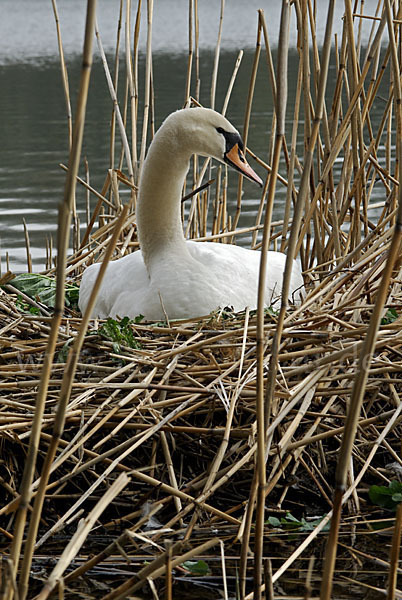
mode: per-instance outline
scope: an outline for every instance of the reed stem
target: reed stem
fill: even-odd
[[[65,270],[69,240],[72,208],[81,151],[86,107],[92,62],[92,47],[96,8],[96,0],[88,0],[81,76],[72,144],[69,161],[69,169],[67,173],[63,201],[59,207],[59,217],[57,267],[56,294],[55,308],[48,339],[37,397],[33,423],[20,491],[20,501],[14,531],[14,535],[10,553],[12,576],[16,576],[22,541],[31,494],[31,485],[34,474],[42,421],[49,381],[58,334],[64,308],[65,296]],[[11,600],[14,594],[11,589],[3,595],[7,600]]]
[[[339,518],[331,523],[330,536],[327,543],[323,577],[320,596],[321,600],[329,600],[331,596],[333,576],[335,565],[341,506],[346,483],[347,474],[356,433],[357,425],[366,388],[368,376],[384,306],[389,292],[389,286],[394,266],[399,255],[402,238],[402,191],[399,185],[398,210],[396,222],[392,238],[375,303],[366,336],[364,340],[357,367],[339,455],[336,473],[336,487],[334,501],[334,513],[339,514]],[[385,0],[385,6],[388,28],[394,77],[394,94],[396,109],[396,143],[397,159],[399,170],[399,180],[402,181],[402,118],[401,109],[402,93],[399,75],[399,63],[393,27],[393,17],[389,0]]]
[[[285,119],[287,103],[287,64],[289,37],[290,4],[287,0],[283,0],[281,14],[281,21],[278,45],[278,59],[276,83],[277,89],[275,109],[277,118],[277,128],[271,174],[269,180],[261,252],[258,287],[256,347],[257,363],[257,396],[256,400],[257,408],[257,479],[258,483],[257,492],[255,534],[254,555],[254,596],[256,600],[261,598],[264,529],[266,472],[265,449],[266,429],[270,414],[271,405],[264,405],[264,383],[263,379],[265,335],[264,328],[267,257],[270,239],[273,202],[274,202],[279,161],[285,133]],[[259,11],[260,20],[263,21],[263,12]]]

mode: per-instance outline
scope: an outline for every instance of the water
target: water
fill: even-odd
[[[58,204],[62,198],[65,174],[58,165],[68,160],[66,113],[62,89],[53,11],[50,0],[2,0],[0,11],[0,106],[2,125],[0,131],[0,240],[3,271],[5,252],[9,254],[11,269],[25,270],[26,261],[22,218],[26,220],[30,234],[32,255],[35,270],[43,269],[46,236],[55,235]],[[188,0],[155,0],[153,31],[153,57],[156,121],[157,126],[168,113],[180,107],[183,103],[188,49]],[[244,48],[245,54],[234,90],[228,113],[230,120],[241,129],[255,43],[258,7],[264,8],[273,46],[278,35],[280,13],[279,3],[265,0],[232,0],[226,1],[216,107],[221,106],[238,52]],[[89,96],[82,155],[88,158],[92,186],[100,190],[107,171],[109,160],[109,126],[112,106],[97,48],[95,44],[95,58]],[[59,0],[58,5],[64,48],[69,73],[73,110],[79,75],[86,3],[81,0]],[[220,0],[199,1],[201,64],[201,101],[208,107],[213,54],[218,32]],[[252,124],[249,136],[249,145],[261,158],[266,159],[267,133],[270,129],[273,110],[267,74],[262,60],[256,87]],[[119,6],[119,0],[98,0],[99,28],[106,51],[111,54],[114,50]],[[252,224],[255,209],[259,202],[258,189],[246,181],[244,199],[245,207],[240,226]],[[289,130],[291,126],[292,100],[296,80],[297,56],[293,48],[289,61]],[[318,19],[318,39],[322,40],[327,2],[323,0],[317,4],[322,18]],[[77,203],[83,222],[85,197],[82,189],[78,189]],[[146,23],[143,14],[140,71],[143,67]],[[338,3],[334,29],[341,31],[342,3]],[[276,216],[280,216],[285,190],[279,186]],[[376,0],[365,2],[366,13],[374,14]],[[294,46],[295,37],[292,33],[291,39]],[[369,34],[366,26],[364,36]]]

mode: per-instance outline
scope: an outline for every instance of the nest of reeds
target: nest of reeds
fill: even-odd
[[[135,210],[136,176],[123,133],[127,173],[112,167],[101,192],[93,191],[83,179],[78,181],[98,197],[82,241],[75,220],[74,253],[66,260],[68,226],[61,231],[56,268],[49,248],[47,273],[52,301],[44,304],[42,293],[29,293],[11,273],[1,279],[0,302],[1,443],[0,484],[4,498],[0,536],[5,555],[2,582],[2,596],[47,598],[56,587],[60,597],[125,598],[137,593],[181,597],[194,594],[212,597],[266,598],[311,596],[319,587],[324,568],[322,598],[329,598],[333,582],[338,597],[378,597],[386,587],[395,598],[401,512],[394,518],[402,492],[401,474],[402,300],[400,255],[401,210],[398,206],[398,178],[392,170],[394,108],[399,129],[401,105],[399,87],[392,85],[378,131],[373,131],[370,115],[380,82],[391,63],[399,74],[395,40],[390,33],[389,52],[381,53],[380,35],[391,18],[388,9],[374,24],[370,47],[360,65],[355,51],[351,10],[346,10],[344,42],[336,51],[337,84],[327,113],[323,108],[330,42],[330,28],[320,56],[314,38],[313,68],[318,84],[311,99],[309,46],[302,43],[308,22],[305,3],[294,2],[300,36],[300,64],[292,142],[297,139],[299,102],[305,99],[305,154],[298,160],[294,146],[289,153],[281,127],[284,85],[278,85],[276,142],[272,148],[272,167],[260,161],[268,175],[252,235],[252,247],[273,247],[298,254],[305,274],[306,297],[302,305],[235,313],[227,306],[208,316],[181,322],[145,323],[140,318],[97,321],[81,318],[74,304],[75,285],[85,265],[136,251]],[[242,189],[239,183],[237,211],[230,217],[225,179],[216,185],[214,198],[208,189],[192,195],[185,225],[187,236],[206,239],[208,205],[213,213],[211,238],[218,243],[236,242]],[[278,173],[277,153],[286,150],[286,207],[281,222],[262,221],[267,195],[269,207]],[[262,45],[272,68],[264,17],[260,11],[257,44],[245,122],[248,131],[255,77]],[[69,223],[76,176],[72,166],[59,222]],[[339,554],[335,571],[323,563],[324,547]],[[333,513],[341,518],[335,541],[326,534]],[[278,84],[286,77],[286,52],[278,58]],[[373,186],[382,185],[384,201],[372,202]],[[70,284],[71,306],[65,307],[65,275]],[[149,102],[151,71],[149,54],[145,98]],[[122,209],[122,188],[130,197],[130,207]],[[79,115],[86,92],[84,83],[79,94]],[[93,25],[93,4],[89,2],[88,18]],[[191,67],[185,92],[190,94]],[[338,457],[348,458],[342,471]],[[140,163],[146,150],[144,135]],[[334,168],[341,157],[341,171]],[[353,444],[347,452],[348,435]]]
[[[32,573],[34,590],[46,571],[75,532],[79,519],[92,512],[119,478],[124,475],[124,490],[102,510],[78,557],[68,567],[65,593],[84,589],[94,593],[98,579],[115,586],[133,575],[132,569],[160,554],[159,541],[177,543],[179,556],[198,547],[212,538],[226,540],[226,567],[230,585],[235,584],[244,523],[253,486],[256,445],[256,313],[234,314],[229,309],[192,322],[148,324],[121,321],[92,324],[83,344],[65,416],[65,425],[47,489]],[[361,288],[366,273],[355,264],[352,278],[349,269],[328,280],[325,293],[307,308],[290,309],[284,330],[271,424],[267,470],[265,550],[276,570],[293,549],[331,508],[335,469],[360,346],[367,324],[379,279],[374,270]],[[402,295],[396,291],[379,332],[375,354],[370,366],[363,409],[353,452],[354,470],[350,476],[359,482],[348,500],[342,528],[346,564],[362,551],[366,562],[371,555],[370,544],[376,521],[388,519],[368,498],[371,485],[387,486],[398,477],[402,417],[399,408],[402,336],[399,319],[393,320],[393,311],[402,312]],[[1,293],[2,366],[2,447],[1,482],[7,503],[2,512],[17,498],[49,331],[49,318],[25,314],[15,305],[16,295]],[[62,323],[43,419],[37,468],[39,475],[50,441],[68,347],[81,320],[67,316]],[[177,572],[178,590],[200,579],[208,586],[221,585],[221,567],[203,557],[211,573],[202,576],[183,567]],[[274,311],[267,311],[265,322],[266,343],[264,368],[267,372],[277,317]],[[12,523],[7,516],[3,524],[3,544],[12,533]],[[350,548],[352,530],[360,528],[359,543]],[[84,576],[93,553],[100,554],[98,563]],[[306,571],[306,560],[294,563],[299,574]],[[374,554],[388,563],[387,550]],[[101,555],[107,545],[111,545],[110,558]],[[317,558],[321,555],[322,533],[318,543]],[[359,295],[359,307],[348,298]],[[85,570],[75,578],[79,566]]]

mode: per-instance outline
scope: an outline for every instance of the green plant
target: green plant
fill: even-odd
[[[265,308],[264,312],[265,314],[266,315],[271,317],[274,319],[276,319],[279,315],[279,310],[277,309],[275,309],[270,306],[270,307]]]
[[[306,521],[303,517],[299,520],[290,513],[286,513],[286,517],[282,517],[279,519],[273,516],[268,517],[267,523],[277,528],[286,530],[302,532],[309,532],[313,530],[325,517],[325,515],[316,519],[310,521]],[[324,531],[329,529],[330,526],[329,521],[323,529]]]
[[[56,288],[56,281],[48,276],[35,273],[24,273],[18,275],[12,279],[12,285],[17,289],[33,299],[40,302],[49,308],[54,308],[55,304]],[[71,284],[66,284],[65,301],[67,307],[76,309],[78,306],[79,288],[75,285]]]
[[[28,303],[24,301],[23,297],[20,295],[18,295],[16,301],[16,308],[22,312],[27,312],[31,314],[36,315],[40,314],[40,310],[39,308]]]
[[[388,510],[395,511],[398,505],[402,500],[402,483],[398,481],[391,481],[388,486],[384,486],[372,485],[369,490],[369,496],[372,503],[382,507]]]
[[[381,325],[386,325],[391,323],[395,321],[398,317],[399,316],[397,312],[394,308],[389,308],[391,309],[388,309],[385,315],[381,320]]]
[[[209,568],[206,562],[202,560],[194,561],[189,560],[182,563],[181,567],[188,571],[193,575],[207,575],[209,572]]]
[[[130,325],[134,322],[137,323],[137,320],[131,320],[127,317],[124,317],[120,322],[112,318],[108,318],[104,324],[99,328],[98,332],[100,336],[112,342],[113,348],[116,353],[120,353],[121,345],[137,349],[142,347],[136,339],[133,331]]]

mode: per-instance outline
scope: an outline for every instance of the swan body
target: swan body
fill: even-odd
[[[229,164],[250,179],[261,185],[262,181],[246,162],[240,135],[227,119],[210,109],[195,108],[180,110],[170,115],[159,129],[150,146],[141,177],[137,207],[137,226],[141,250],[109,263],[94,307],[93,316],[102,318],[120,316],[134,318],[141,314],[148,320],[179,319],[205,315],[220,307],[231,306],[236,312],[247,308],[256,309],[260,256],[260,252],[226,244],[188,241],[184,238],[181,220],[181,192],[192,154],[208,156]],[[280,296],[286,257],[283,253],[269,251],[265,300],[267,306],[273,306]],[[79,308],[85,311],[100,265],[95,263],[85,270],[80,287]],[[303,279],[298,265],[294,261],[289,299],[298,303],[303,292]]]

